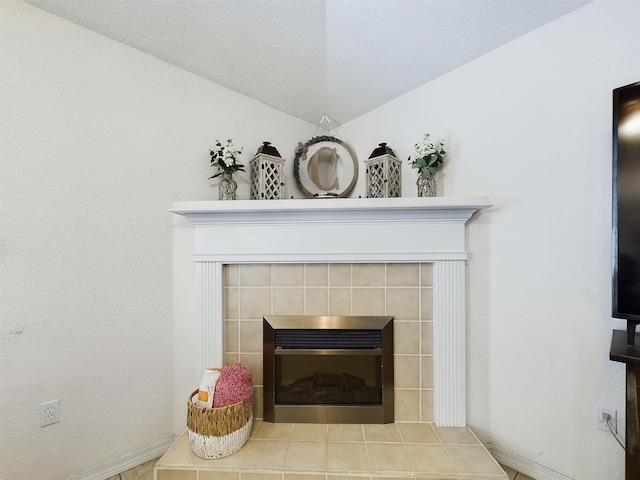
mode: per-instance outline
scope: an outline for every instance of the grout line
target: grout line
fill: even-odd
[[[353,290],[359,287],[359,285],[356,285],[355,272],[355,264],[351,263],[350,266],[350,279],[349,284],[351,299],[351,314],[355,314],[353,312]]]
[[[272,262],[270,265],[270,279],[269,283],[270,293],[270,314],[273,315],[274,305],[274,292],[273,277],[273,273],[274,265]]]
[[[368,447],[368,443],[369,443],[366,438],[364,427],[364,423],[359,426],[361,427],[362,439],[365,451],[367,462],[367,467],[368,471],[371,471],[371,465],[369,452]]]

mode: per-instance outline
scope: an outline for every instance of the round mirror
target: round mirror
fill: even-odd
[[[294,160],[294,174],[298,188],[308,198],[347,198],[355,186],[358,174],[358,165],[356,156],[351,147],[341,140],[331,136],[319,136],[313,138],[304,144],[299,143]]]

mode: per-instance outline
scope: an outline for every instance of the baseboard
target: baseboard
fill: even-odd
[[[512,468],[537,480],[573,480],[572,478],[557,472],[518,455],[491,444],[485,444],[486,448],[497,461],[501,464]]]
[[[175,442],[178,437],[171,437],[165,441],[155,444],[111,462],[87,472],[67,478],[69,480],[103,480],[119,474],[163,455]]]

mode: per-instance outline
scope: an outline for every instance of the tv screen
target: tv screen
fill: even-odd
[[[629,336],[640,321],[640,82],[613,89],[613,300],[612,304],[613,317],[627,319]]]

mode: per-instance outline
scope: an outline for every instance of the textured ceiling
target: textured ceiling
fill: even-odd
[[[26,0],[33,5],[300,118],[318,124],[325,113],[336,123],[344,123],[498,47],[586,4],[593,0]]]

